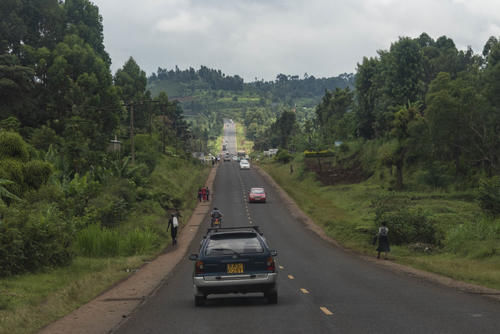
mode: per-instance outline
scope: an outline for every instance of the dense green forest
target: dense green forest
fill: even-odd
[[[500,173],[500,41],[493,36],[487,41],[481,54],[476,54],[470,49],[458,51],[453,41],[445,36],[434,39],[424,33],[417,38],[402,37],[391,45],[389,50],[378,51],[378,57],[365,58],[358,64],[354,89],[349,88],[328,90],[314,110],[314,117],[300,123],[292,110],[285,110],[268,129],[262,140],[257,142],[258,148],[281,147],[294,151],[315,150],[334,150],[335,142],[361,142],[360,150],[372,147],[374,163],[364,165],[369,176],[378,164],[395,168],[394,188],[401,189],[405,188],[404,176],[407,170],[423,172],[429,185],[445,187],[449,184],[468,186],[477,185],[481,176],[491,177]]]
[[[152,98],[146,88],[147,76],[131,57],[113,76],[110,70],[111,59],[104,49],[102,19],[96,6],[88,0],[44,1],[2,1],[0,5],[0,197],[0,276],[6,276],[70,263],[75,256],[126,256],[153,252],[166,243],[167,237],[162,220],[166,210],[189,208],[190,191],[204,182],[206,171],[189,153],[195,144],[189,125],[184,118],[181,106],[162,93]]]

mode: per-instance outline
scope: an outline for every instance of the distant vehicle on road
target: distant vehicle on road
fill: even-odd
[[[250,162],[249,164],[248,160],[246,160],[242,159],[244,160],[240,160],[240,169],[250,169]]]
[[[260,202],[265,203],[266,201],[266,193],[263,187],[254,187],[250,189],[248,197],[248,201],[251,203],[256,202]]]
[[[202,306],[206,301],[208,295],[213,294],[242,293],[263,292],[269,304],[276,304],[278,300],[277,285],[277,273],[274,258],[277,254],[276,250],[271,250],[257,226],[245,227],[213,228],[208,230],[201,243],[199,254],[191,254],[189,259],[195,262],[193,275],[194,297],[195,306]]]
[[[223,160],[226,161],[231,161],[231,156],[227,151],[224,155],[224,156]]]

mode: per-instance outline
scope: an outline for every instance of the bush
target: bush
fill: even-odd
[[[10,158],[6,158],[4,159],[0,159],[0,178],[9,180],[14,183],[4,186],[8,191],[20,197],[25,190],[24,181],[23,165],[20,161]]]
[[[40,150],[47,151],[51,145],[58,147],[60,146],[62,141],[63,141],[61,137],[57,136],[56,132],[51,128],[44,125],[42,127],[34,130],[30,141],[32,145],[36,148]]]
[[[277,152],[277,153],[275,157],[276,160],[282,163],[288,163],[292,160],[292,156],[287,150],[281,149]]]
[[[39,160],[33,160],[26,163],[23,167],[23,171],[24,181],[26,185],[30,188],[34,189],[38,189],[47,182],[49,178],[52,173],[52,167],[50,163]]]
[[[435,188],[445,188],[450,185],[453,180],[451,176],[447,175],[447,167],[444,165],[437,162],[433,162],[428,166],[426,170],[422,171],[417,177],[418,182]]]
[[[3,220],[0,224],[0,275],[5,276],[22,273],[27,271],[34,272],[42,268],[69,264],[73,255],[70,250],[73,235],[71,225],[64,221],[60,211],[53,205],[46,203],[40,203],[34,207],[23,208],[19,210],[12,208],[7,211]]]
[[[375,209],[375,228],[378,228],[382,222],[386,222],[389,231],[389,238],[392,243],[398,245],[419,242],[433,244],[439,243],[440,241],[437,235],[435,226],[432,220],[422,210],[414,210],[409,207],[410,201],[408,197],[398,196],[392,193],[381,196],[372,202],[372,205]]]
[[[438,240],[436,240],[436,230],[433,222],[420,210],[414,211],[406,208],[393,212],[388,212],[382,215],[380,223],[376,221],[376,225],[380,226],[381,222],[385,221],[390,231],[389,238],[392,244],[398,245],[418,242],[432,244],[436,244]]]
[[[92,224],[97,223],[107,227],[116,227],[123,219],[127,213],[128,206],[125,200],[113,194],[107,193],[100,193],[97,197],[90,200],[85,214],[86,222]]]
[[[0,277],[13,275],[25,271],[23,267],[24,252],[23,251],[23,240],[21,232],[15,227],[7,225],[6,223],[0,220]]]
[[[29,154],[27,145],[21,136],[17,132],[12,132],[0,131],[0,160],[3,159],[9,158],[25,162],[29,160]]]
[[[314,158],[327,157],[331,157],[335,156],[335,152],[331,150],[313,151],[306,151],[308,150],[304,151],[304,156],[307,158]]]
[[[500,215],[500,176],[496,176],[489,179],[482,179],[479,184],[478,199],[479,205],[484,212],[488,215],[495,217]]]

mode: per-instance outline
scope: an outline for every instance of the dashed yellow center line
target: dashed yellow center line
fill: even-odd
[[[288,275],[288,277],[291,281],[292,280],[296,278],[292,275]]]
[[[279,269],[283,270],[285,268],[283,266],[279,265]]]
[[[321,309],[320,310],[326,315],[333,315],[333,313],[327,308],[323,306],[319,308]]]
[[[300,291],[305,294],[309,294],[309,291],[307,289],[303,288],[301,288]]]

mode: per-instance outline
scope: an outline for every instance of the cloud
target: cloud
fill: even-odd
[[[182,33],[185,32],[202,32],[209,28],[211,24],[210,20],[206,17],[197,17],[187,12],[180,12],[177,16],[170,18],[163,18],[158,21],[155,25],[155,29],[161,32],[173,33],[178,32]]]
[[[144,0],[140,2],[129,0],[93,0],[100,8],[104,24],[105,46],[113,61],[113,71],[122,66],[129,56],[133,56],[143,69],[150,73],[160,67],[173,68],[176,64],[181,68],[204,65],[219,69],[228,74],[239,74],[249,81],[256,77],[271,80],[279,73],[302,75],[306,72],[319,77],[355,71],[356,65],[365,56],[375,56],[380,49],[386,49],[401,36],[417,37],[424,31],[434,38],[445,35],[453,39],[459,48],[465,48],[470,45],[475,52],[479,52],[490,35],[500,36],[500,0],[439,0],[400,1],[392,0],[308,0]]]

